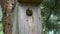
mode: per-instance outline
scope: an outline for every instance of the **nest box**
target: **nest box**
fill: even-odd
[[[41,34],[42,32],[42,28],[41,15],[40,6],[41,0],[18,0],[18,1],[14,10],[12,13],[13,14],[12,17],[13,22],[12,20],[13,26],[12,33],[15,34]]]

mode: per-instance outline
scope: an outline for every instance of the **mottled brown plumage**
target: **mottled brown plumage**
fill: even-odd
[[[3,15],[3,30],[4,34],[12,34],[12,13],[11,12],[14,6],[14,0],[1,0],[1,3]]]

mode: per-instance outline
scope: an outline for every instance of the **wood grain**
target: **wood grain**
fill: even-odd
[[[39,5],[38,6],[32,5],[27,5],[19,4],[18,9],[18,20],[19,30],[19,34],[41,34],[42,29],[41,16]],[[32,16],[27,16],[26,13],[27,8],[30,8],[32,10],[33,14]],[[39,20],[39,18],[40,18],[40,19]]]

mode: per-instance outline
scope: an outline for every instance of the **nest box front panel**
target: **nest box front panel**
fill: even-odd
[[[32,6],[28,5],[30,6],[25,5],[21,5],[21,3],[18,7],[18,20],[19,30],[19,34],[41,34],[42,27],[41,18],[40,10],[39,6]]]

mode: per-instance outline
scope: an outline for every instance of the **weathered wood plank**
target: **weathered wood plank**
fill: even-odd
[[[40,8],[39,5],[35,6],[36,5],[25,5],[19,4],[18,9],[18,18],[17,16],[18,20],[19,30],[19,34],[41,34],[42,27],[41,18]],[[26,15],[26,11],[28,8],[32,10],[33,11],[33,15],[32,16],[28,16]]]
[[[19,30],[18,21],[18,3],[17,3],[13,12],[12,13],[12,34],[19,34]]]

